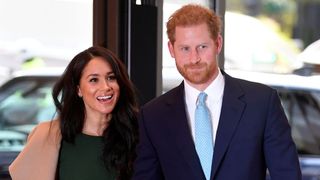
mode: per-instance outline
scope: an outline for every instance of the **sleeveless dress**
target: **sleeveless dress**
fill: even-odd
[[[73,180],[71,179],[78,180],[116,180],[115,171],[108,171],[105,167],[102,160],[103,138],[99,136],[92,136],[84,134],[78,134],[75,139],[75,144],[67,143],[69,142],[62,141],[60,151],[58,163],[58,174],[59,180]]]

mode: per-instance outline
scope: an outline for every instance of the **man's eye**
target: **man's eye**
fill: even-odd
[[[181,50],[184,51],[189,51],[189,47],[182,47]]]
[[[199,49],[203,49],[207,47],[206,45],[201,45],[200,44]]]

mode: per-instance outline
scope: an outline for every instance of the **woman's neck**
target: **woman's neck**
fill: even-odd
[[[85,118],[84,125],[82,132],[85,134],[95,136],[102,136],[104,131],[108,126],[109,122],[111,119],[112,115],[110,114],[100,117],[96,117],[88,116]]]

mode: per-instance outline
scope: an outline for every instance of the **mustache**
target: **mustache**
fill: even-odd
[[[186,68],[192,68],[190,69],[195,68],[199,68],[207,66],[205,65],[207,64],[202,62],[200,63],[195,63],[197,64],[190,63],[183,66]]]

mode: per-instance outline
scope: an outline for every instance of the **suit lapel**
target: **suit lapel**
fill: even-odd
[[[229,144],[232,139],[234,133],[241,118],[243,111],[245,108],[245,103],[239,99],[244,94],[241,89],[237,82],[237,81],[223,72],[225,79],[225,87],[223,100],[219,123],[215,142],[214,153],[212,168],[211,176],[214,180],[216,173],[229,146]]]
[[[173,135],[173,138],[175,138],[175,145],[179,150],[181,155],[188,165],[189,169],[192,173],[190,174],[196,175],[192,178],[189,179],[199,179],[199,177],[204,177],[200,163],[200,161],[197,155],[192,137],[186,114],[185,102],[184,97],[184,87],[182,82],[177,89],[176,93],[174,93],[172,97],[168,102],[168,108],[170,108],[170,114],[172,114],[170,122],[170,130]]]
[[[223,72],[225,79],[225,87],[223,100],[220,118],[216,137],[211,175],[211,179],[214,179],[217,171],[228,148],[243,112],[246,104],[240,99],[244,94],[236,80]],[[195,175],[192,179],[199,179],[200,176],[201,179],[205,178],[200,163],[200,161],[196,152],[189,125],[187,120],[186,113],[184,95],[184,87],[182,82],[177,88],[175,92],[167,103],[169,110],[169,114],[173,114],[168,118],[173,118],[169,122],[170,131],[174,136],[176,144],[175,144],[189,167],[189,170]]]

